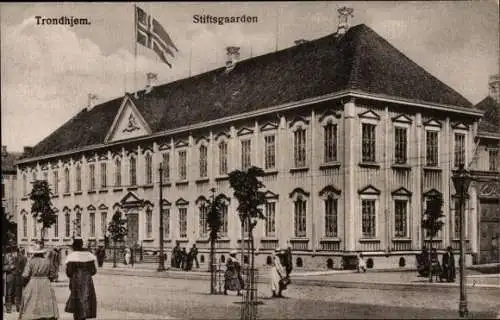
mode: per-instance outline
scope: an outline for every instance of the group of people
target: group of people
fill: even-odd
[[[446,280],[448,282],[454,282],[456,277],[455,257],[454,256],[452,247],[448,246],[445,252],[442,257],[442,262],[440,265],[437,251],[434,247],[430,253],[426,247],[424,247],[421,254],[417,256],[418,266],[418,271],[420,275],[425,276],[431,272],[433,277],[439,278],[440,281]]]
[[[6,312],[10,313],[14,304],[19,315],[19,320],[57,320],[59,316],[57,300],[51,282],[56,281],[60,263],[60,250],[53,250],[49,252],[40,244],[36,244],[27,251],[31,258],[28,258],[16,248],[11,248],[4,259],[3,271],[6,275]],[[73,314],[73,319],[80,320],[96,318],[97,310],[97,303],[95,290],[92,277],[97,271],[97,260],[95,255],[84,249],[82,239],[76,238],[72,245],[73,252],[67,255],[65,263],[66,274],[69,279],[70,295],[66,303],[64,311]]]
[[[197,268],[199,268],[198,255],[198,249],[194,243],[188,253],[185,247],[183,248],[180,247],[179,243],[177,243],[172,252],[171,263],[171,267],[181,269],[187,271],[192,270],[194,262]]]

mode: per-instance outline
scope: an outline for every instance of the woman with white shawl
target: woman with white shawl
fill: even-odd
[[[280,251],[278,247],[272,257],[271,279],[271,283],[272,297],[282,297],[282,293],[283,287],[281,283],[282,279],[286,278],[286,273],[280,261],[279,255]]]

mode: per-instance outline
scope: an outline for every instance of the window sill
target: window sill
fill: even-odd
[[[162,185],[162,187],[170,187],[172,184],[169,182],[163,182]]]
[[[21,200],[24,201],[29,199],[26,197],[22,197]]]
[[[196,184],[200,184],[207,183],[209,182],[209,178],[207,177],[203,178],[200,178],[195,181]]]
[[[392,164],[391,168],[393,169],[410,170],[411,170],[412,167],[408,164],[403,164],[395,163],[393,164]]]
[[[39,239],[37,238],[32,238],[31,240],[32,242],[39,241]]]
[[[114,187],[113,192],[119,192],[123,191],[123,188],[115,188]]]
[[[290,239],[290,242],[308,242],[309,240],[310,239],[305,237],[303,238],[296,238],[298,237]]]
[[[26,238],[22,238],[21,240],[22,242],[26,242],[29,240]]]
[[[182,243],[188,243],[189,241],[189,239],[185,238],[181,238],[177,240],[177,242]]]
[[[424,166],[423,169],[429,171],[442,171],[442,169],[436,166],[434,168],[434,166],[432,167],[428,166]]]
[[[96,190],[91,190],[86,193],[88,194],[96,194]]]
[[[59,195],[52,195],[51,198],[59,198]]]
[[[142,188],[145,189],[150,189],[154,188],[154,185],[152,184],[145,184],[147,185],[143,185]]]
[[[309,167],[294,167],[296,168],[292,168],[288,171],[291,173],[302,172],[307,172],[309,169]]]
[[[319,167],[320,170],[325,169],[335,168],[339,168],[341,165],[341,163],[337,161],[333,162],[330,162],[321,164]]]
[[[73,195],[82,195],[82,191],[77,191],[73,193],[75,194]]]
[[[275,242],[280,240],[276,237],[263,237],[262,239],[261,237],[261,242]]]
[[[61,239],[57,238],[52,238],[51,241],[53,242],[57,242]]]
[[[168,238],[164,239],[163,240],[164,244],[166,242],[169,243],[167,242],[172,242],[172,239]]]
[[[152,238],[146,238],[148,239],[144,239],[141,241],[146,242],[152,242],[155,240]]]
[[[100,194],[104,193],[108,193],[108,190],[106,189],[104,190],[99,190],[98,193]]]
[[[64,192],[63,197],[70,197],[71,195],[71,193],[65,193]]]
[[[320,243],[329,242],[341,242],[341,240],[339,238],[335,237],[324,237],[320,239]]]
[[[216,243],[217,242],[230,242],[230,239],[226,237],[222,237],[224,238],[217,239]]]
[[[90,237],[86,240],[91,241],[95,241],[96,239],[96,237]]]
[[[380,167],[380,165],[375,162],[361,162],[360,161],[359,166],[365,168],[370,168],[379,169]]]
[[[210,239],[208,238],[204,239],[198,239],[197,238],[196,243],[206,243],[210,242]]]
[[[359,239],[359,242],[363,243],[364,242],[380,242],[380,239],[374,238],[361,238],[363,239]]]
[[[278,170],[276,169],[266,169],[268,170],[264,170],[264,176],[278,175],[276,174],[278,174]]]
[[[410,242],[413,240],[410,238],[393,238],[392,241],[395,242]]]
[[[219,181],[228,180],[229,178],[229,176],[225,175],[223,176],[219,176],[215,178],[215,181]]]
[[[179,181],[174,184],[177,186],[184,185],[188,185],[189,183],[189,181],[187,180],[182,180],[184,181]]]
[[[134,191],[138,189],[138,187],[136,186],[130,186],[132,187],[127,187],[127,191]]]
[[[69,238],[63,238],[64,239],[62,240],[66,242],[72,240]]]

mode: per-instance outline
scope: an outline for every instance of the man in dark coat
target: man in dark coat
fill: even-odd
[[[97,314],[97,302],[95,289],[92,278],[97,272],[95,255],[83,249],[83,243],[82,239],[78,238],[73,241],[73,252],[67,256],[65,264],[66,264],[66,273],[70,281],[69,285],[70,291],[70,295],[65,307],[65,312],[73,313],[73,320],[82,320],[92,318],[96,318]]]
[[[19,252],[15,260],[15,268],[13,272],[14,278],[14,300],[16,307],[17,312],[19,312],[21,303],[22,293],[24,285],[24,281],[22,275],[23,272],[27,263],[27,259],[23,252]]]
[[[6,313],[10,313],[12,310],[12,304],[14,304],[14,299],[15,279],[14,275],[16,255],[14,250],[12,248],[8,248],[3,263],[3,271],[5,275],[5,307]]]
[[[195,243],[190,250],[190,254],[192,261],[194,261],[196,264],[196,268],[199,268],[199,264],[197,256],[198,254],[198,250]]]
[[[180,247],[179,243],[176,243],[176,245],[173,249],[172,254],[172,267],[179,268],[180,266],[180,262],[181,260],[179,258],[181,250]]]
[[[456,274],[455,273],[455,262],[452,248],[449,246],[442,259],[443,271],[443,275],[445,279],[449,282],[454,282]]]
[[[180,255],[181,263],[181,269],[183,270],[187,270],[187,266],[188,258],[186,249],[187,248],[183,247]]]
[[[289,276],[293,269],[293,264],[292,251],[291,246],[288,246],[284,254],[284,259],[283,257],[285,270],[286,272],[286,277],[289,278]]]
[[[96,253],[98,263],[98,267],[100,268],[104,265],[103,264],[105,257],[105,251],[103,247],[101,246],[99,246]]]

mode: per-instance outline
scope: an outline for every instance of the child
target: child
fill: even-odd
[[[366,264],[362,253],[358,253],[357,260],[358,258],[358,262],[357,271],[360,272],[361,272],[361,269],[364,272],[366,272]]]

